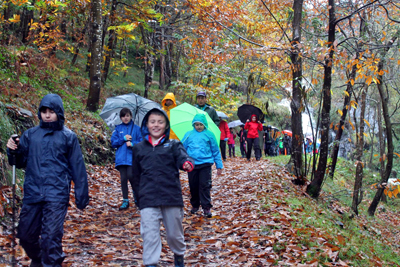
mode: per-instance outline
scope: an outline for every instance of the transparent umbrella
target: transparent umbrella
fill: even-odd
[[[112,131],[115,127],[115,126],[121,123],[119,116],[120,110],[123,108],[128,108],[132,111],[132,115],[134,123],[140,127],[143,119],[146,113],[153,108],[157,107],[160,108],[162,107],[158,103],[140,96],[134,93],[133,93],[107,98],[103,108],[99,116],[104,120]]]

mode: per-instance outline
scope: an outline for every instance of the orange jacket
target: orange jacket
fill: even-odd
[[[167,93],[165,97],[164,98],[161,103],[162,107],[163,110],[166,111],[167,114],[169,119],[170,119],[170,110],[176,107],[177,106],[174,94],[172,93]],[[179,140],[179,139],[174,132],[170,128],[170,134],[169,139],[174,139]],[[173,101],[173,104],[169,106],[165,106],[165,103],[168,99]]]

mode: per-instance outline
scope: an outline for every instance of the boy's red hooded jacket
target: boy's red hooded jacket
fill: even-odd
[[[253,114],[251,117],[250,121],[245,123],[244,129],[248,130],[247,137],[248,138],[255,138],[259,137],[258,131],[262,131],[263,128],[261,123],[251,121],[253,120],[251,119],[255,116],[257,121],[257,116]]]

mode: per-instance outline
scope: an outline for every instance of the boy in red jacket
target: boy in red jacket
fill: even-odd
[[[254,148],[256,160],[260,160],[261,156],[261,152],[259,142],[259,136],[258,131],[262,131],[263,128],[261,122],[257,121],[257,117],[255,114],[251,115],[251,121],[247,120],[244,129],[248,130],[247,137],[247,160],[250,161],[252,148],[254,143]]]

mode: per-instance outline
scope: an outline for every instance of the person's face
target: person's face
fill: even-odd
[[[146,125],[149,131],[150,135],[153,139],[158,139],[162,136],[164,135],[166,128],[166,120],[164,116],[156,114],[151,114],[149,117],[147,122]]]
[[[255,123],[257,119],[254,115],[252,118],[253,123],[254,121]]]
[[[44,109],[40,112],[42,120],[45,122],[54,122],[58,120],[57,114],[52,110],[49,108],[45,108],[47,109]]]
[[[198,96],[197,99],[197,104],[200,106],[204,106],[206,103],[207,98],[203,96]]]
[[[174,102],[170,99],[167,99],[165,102],[165,106],[171,106],[173,103]]]
[[[203,124],[199,122],[195,122],[194,125],[194,126],[196,130],[196,131],[201,132],[203,131],[205,127],[204,126]]]
[[[122,117],[120,118],[123,123],[126,124],[127,124],[131,121],[132,117],[128,112],[127,114],[126,114]]]

